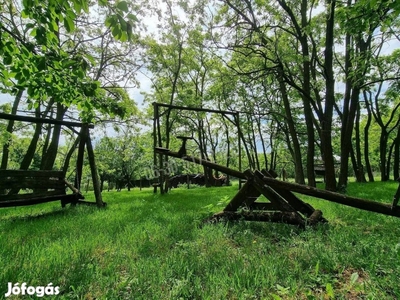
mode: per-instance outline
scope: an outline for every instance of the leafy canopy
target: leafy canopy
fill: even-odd
[[[94,117],[92,113],[94,109],[104,110],[104,101],[98,100],[105,94],[100,91],[100,82],[91,79],[88,75],[90,65],[95,63],[89,55],[77,52],[63,46],[63,39],[75,30],[75,22],[80,14],[89,13],[89,6],[93,4],[87,0],[23,0],[21,10],[8,0],[0,5],[0,92],[15,94],[20,90],[27,90],[28,96],[28,103],[31,108],[39,106],[40,102],[50,98],[66,106],[75,105],[80,109],[83,118],[89,121]],[[98,0],[95,5],[107,8],[110,13],[106,16],[105,24],[117,40],[126,41],[132,38],[132,29],[137,21],[136,16],[131,12],[127,1],[118,1]],[[21,24],[15,25],[17,17],[21,17]]]

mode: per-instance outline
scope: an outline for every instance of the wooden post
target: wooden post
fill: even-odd
[[[88,155],[89,162],[91,170],[93,185],[96,201],[98,207],[103,207],[106,205],[105,204],[102,200],[102,198],[100,186],[100,182],[98,173],[95,161],[95,158],[93,149],[91,141],[88,127],[84,127],[86,130],[86,143]]]
[[[78,149],[77,163],[76,167],[75,186],[79,190],[81,189],[82,177],[83,168],[84,154],[85,146],[87,138],[88,129],[87,124],[83,124],[79,136],[80,134],[80,139]]]
[[[153,144],[154,150],[157,146],[157,119],[159,118],[158,113],[158,107],[157,103],[153,102]],[[155,169],[157,165],[157,155],[155,151],[153,151],[153,167],[152,169],[153,173],[152,175],[154,178],[155,174]],[[153,192],[156,193],[157,193],[157,187],[155,184]]]
[[[160,153],[158,161],[159,165],[159,179],[160,193],[163,194],[164,194],[164,182],[163,159],[163,155],[161,154]],[[161,129],[160,122],[160,117],[159,113],[158,104],[156,104],[157,109],[156,110],[157,116],[156,120],[157,124],[157,133],[158,147],[162,147]]]

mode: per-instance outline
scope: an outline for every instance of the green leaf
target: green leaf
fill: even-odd
[[[78,1],[73,1],[75,11],[79,14],[81,13],[82,7],[80,2]]]
[[[121,2],[117,3],[117,8],[125,12],[128,12],[129,10],[128,5],[126,1],[119,1]]]
[[[35,24],[31,23],[27,23],[29,24],[26,24],[25,28],[26,26],[26,30],[30,29],[35,27]]]
[[[68,32],[72,32],[74,30],[75,26],[73,21],[68,17],[67,16],[64,20],[64,25],[67,31]]]
[[[67,61],[63,61],[62,64],[63,68],[68,68],[75,65],[76,63],[76,61],[72,60],[65,60]]]
[[[33,28],[30,34],[31,36],[35,37],[37,34],[37,28]]]
[[[59,30],[59,28],[57,23],[54,19],[49,25],[49,27],[53,27],[51,29],[56,32],[60,31]]]
[[[27,9],[23,9],[25,10],[22,10],[21,15],[22,18],[28,18],[29,16],[29,11]]]
[[[89,8],[88,1],[84,0],[82,2],[82,7],[85,13],[89,13]]]
[[[5,54],[3,58],[3,64],[6,65],[10,65],[12,62],[12,58],[11,56],[7,54],[7,55]]]
[[[114,16],[108,16],[106,19],[105,24],[106,26],[110,28],[110,27],[114,27],[116,23],[116,21]]]
[[[30,70],[25,68],[21,70],[23,71],[22,72],[25,78],[29,78],[30,76]]]
[[[13,43],[10,41],[8,41],[5,45],[5,46],[9,52],[11,54],[15,53],[15,50],[14,43]]]
[[[118,18],[120,26],[122,31],[126,31],[127,29],[127,24],[125,20],[124,20],[122,16],[118,15]]]
[[[33,97],[35,92],[34,88],[32,88],[34,87],[30,85],[28,88],[27,92],[30,97]]]
[[[333,299],[334,299],[335,295],[334,294],[334,290],[331,283],[327,283],[326,286],[326,292],[328,296],[329,297]]]
[[[130,13],[130,14],[127,15],[127,18],[135,22],[139,21],[138,20],[138,17],[137,19],[136,15]]]
[[[40,57],[38,58],[37,67],[39,71],[41,71],[46,69],[46,58],[44,57]]]
[[[112,35],[116,38],[121,34],[121,30],[116,26],[112,29]]]
[[[351,285],[354,285],[358,279],[359,277],[359,275],[356,271],[354,274],[353,272],[350,278],[350,281]]]

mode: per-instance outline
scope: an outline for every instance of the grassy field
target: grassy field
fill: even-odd
[[[0,209],[0,298],[4,298],[8,282],[25,282],[30,286],[45,286],[50,282],[61,288],[57,299],[400,299],[400,219],[362,211],[321,200],[303,197],[316,208],[320,208],[330,223],[302,230],[290,225],[239,221],[234,223],[200,226],[203,219],[222,209],[225,202],[236,193],[237,187],[176,189],[166,196],[154,195],[150,189],[140,191],[104,192],[103,197],[108,204],[107,208],[81,207],[61,209],[58,202],[30,207]],[[364,184],[350,183],[349,194],[382,202],[390,203],[397,187],[396,182],[378,183]],[[26,296],[17,299],[30,299]]]

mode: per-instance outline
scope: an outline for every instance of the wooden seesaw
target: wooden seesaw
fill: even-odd
[[[400,217],[400,208],[397,204],[400,197],[400,185],[395,195],[392,205],[385,204],[332,192],[294,183],[285,182],[275,179],[266,170],[258,171],[260,170],[253,171],[249,170],[242,172],[205,160],[185,155],[184,157],[178,153],[162,147],[156,147],[155,152],[161,154],[191,162],[205,166],[235,177],[247,180],[243,186],[222,211],[213,215],[208,221],[218,221],[222,219],[231,220],[239,220],[277,222],[295,225],[302,227],[327,222],[320,210],[316,210],[309,204],[304,202],[292,193],[294,192],[342,204],[360,209],[392,216]],[[270,202],[263,202],[257,201],[262,194]]]

